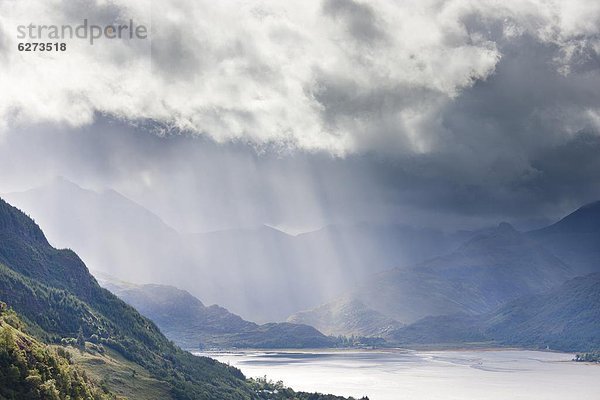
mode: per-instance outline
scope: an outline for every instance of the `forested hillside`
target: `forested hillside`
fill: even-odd
[[[239,370],[206,357],[198,357],[180,349],[167,339],[153,323],[106,289],[101,288],[77,255],[71,250],[57,250],[49,244],[40,228],[22,212],[0,199],[0,299],[13,309],[24,321],[28,333],[47,344],[77,344],[85,351],[86,342],[112,353],[111,362],[117,360],[115,368],[122,370],[124,365],[136,366],[130,368],[144,372],[168,390],[169,396],[178,400],[215,399],[232,400],[255,399],[260,398],[263,389],[257,388],[258,383],[247,381]],[[7,366],[1,372],[10,377],[14,369]],[[54,361],[47,359],[39,366],[46,369],[46,364]],[[137,393],[141,400],[150,398],[141,392]],[[292,392],[299,399],[306,394]],[[322,395],[314,394],[310,399],[320,399]],[[91,372],[98,370],[88,364]],[[140,379],[132,375],[129,380]],[[12,343],[7,339],[8,347]]]
[[[86,374],[72,364],[68,351],[61,348],[56,349],[40,342],[24,332],[24,324],[13,311],[9,310],[5,303],[0,303],[0,399],[15,400],[27,399],[32,400],[54,399],[109,400],[116,398],[113,394],[100,388],[88,378]]]

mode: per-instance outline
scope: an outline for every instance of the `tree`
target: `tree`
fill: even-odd
[[[85,339],[82,327],[80,325],[77,337],[77,346],[81,348],[85,348]]]

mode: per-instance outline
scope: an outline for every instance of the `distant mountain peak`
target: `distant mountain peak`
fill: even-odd
[[[66,184],[76,186],[80,186],[75,183],[67,178],[61,175],[58,175],[53,178],[51,183],[60,184]]]
[[[88,190],[71,180],[61,175],[55,177],[51,180],[44,184],[39,187],[30,189],[31,190],[38,190],[41,188],[52,190],[60,189],[64,190],[77,191],[86,191]]]
[[[486,252],[493,248],[520,247],[530,245],[529,241],[522,233],[518,231],[510,224],[506,222],[501,222],[497,227],[479,234],[475,236],[463,244],[457,251],[461,253]]]

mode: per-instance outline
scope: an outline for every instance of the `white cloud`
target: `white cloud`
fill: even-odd
[[[586,46],[599,50],[600,5],[585,0],[555,1],[487,1],[431,0],[354,2],[349,0],[286,2],[272,0],[222,1],[169,0],[165,1],[28,1],[0,0],[0,26],[5,37],[0,49],[0,116],[4,129],[33,123],[56,122],[78,127],[90,123],[98,112],[129,120],[150,119],[171,127],[209,136],[219,142],[238,140],[259,145],[327,151],[336,154],[371,151],[427,153],[434,150],[437,135],[442,131],[437,121],[440,109],[460,96],[463,91],[493,74],[502,55],[495,38],[488,31],[496,22],[504,26],[504,40],[515,40],[526,34],[557,47],[553,59],[561,73],[569,74],[575,58]],[[29,23],[44,24],[82,23],[83,18],[98,24],[132,20],[151,26],[151,40],[113,41],[100,40],[91,47],[85,40],[69,40],[66,53],[27,53],[17,52],[16,25]],[[480,26],[472,30],[467,21],[474,18]],[[597,115],[599,110],[589,110],[589,115]]]

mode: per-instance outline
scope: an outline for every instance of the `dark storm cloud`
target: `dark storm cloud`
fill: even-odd
[[[356,155],[341,159],[322,154],[299,153],[284,157],[271,153],[258,154],[243,145],[216,145],[207,140],[177,135],[162,137],[147,135],[147,127],[137,129],[112,121],[100,119],[95,125],[80,132],[33,130],[9,136],[0,147],[1,192],[7,192],[42,185],[59,175],[91,188],[114,188],[156,212],[170,224],[185,232],[192,232],[243,226],[250,227],[265,223],[299,230],[312,229],[331,222],[348,223],[363,221],[382,222],[400,222],[451,229],[484,226],[506,219],[526,229],[531,219],[546,220],[556,218],[586,202],[600,198],[600,170],[597,159],[600,140],[595,134],[579,134],[560,145],[547,147],[529,160],[529,168],[536,171],[528,175],[518,172],[498,176],[478,169],[480,161],[467,158],[467,154],[431,154],[391,158],[372,155]],[[495,160],[497,168],[504,169],[514,161],[510,159]]]

